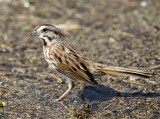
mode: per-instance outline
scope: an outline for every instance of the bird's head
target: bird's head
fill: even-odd
[[[38,38],[42,41],[43,45],[50,45],[53,41],[54,40],[58,40],[58,38],[64,36],[62,32],[56,27],[52,25],[48,24],[42,24],[40,25],[39,25],[36,27],[35,28],[32,32],[31,35],[34,36],[38,36]]]

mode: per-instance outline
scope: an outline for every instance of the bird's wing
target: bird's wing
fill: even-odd
[[[58,48],[54,49],[53,50],[51,55],[55,58],[56,62],[56,64],[54,64],[57,70],[61,73],[66,75],[72,79],[74,80],[78,80],[87,82],[94,85],[98,85],[98,84],[95,80],[93,76],[90,72],[85,64],[84,60],[86,59],[82,56],[82,55],[78,53],[73,49],[70,47],[63,45],[59,46]]]

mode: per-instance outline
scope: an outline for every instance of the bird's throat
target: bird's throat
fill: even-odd
[[[48,43],[44,40],[46,39],[41,38],[41,41],[44,46],[48,45],[46,44]]]

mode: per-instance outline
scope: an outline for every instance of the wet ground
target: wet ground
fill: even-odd
[[[0,118],[5,119],[32,119],[30,118],[46,119],[50,118],[55,119],[82,119],[119,118],[158,119],[160,114],[160,40],[160,0],[76,0],[36,0],[32,1],[22,0],[0,0],[0,78],[1,94],[4,93],[1,97],[1,102],[5,102],[6,106],[0,108]],[[126,67],[153,72],[155,76],[149,79],[134,78],[109,75],[103,78],[98,87],[88,86],[86,88],[84,96],[87,104],[84,105],[80,95],[80,90],[81,84],[78,84],[65,98],[63,102],[57,102],[53,100],[57,98],[67,89],[67,85],[63,84],[56,80],[55,76],[45,60],[43,55],[41,42],[29,35],[36,25],[46,23],[55,25],[62,29],[64,33],[68,35],[71,42],[82,52],[89,58],[97,62],[103,63],[108,65]]]

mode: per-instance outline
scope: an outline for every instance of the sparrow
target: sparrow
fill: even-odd
[[[74,47],[68,39],[62,32],[61,30],[53,25],[49,24],[41,24],[34,28],[34,29],[31,34],[33,36],[37,36],[40,40],[42,43],[44,55],[46,60],[50,66],[53,70],[54,71],[58,73],[58,75],[65,79],[68,83],[68,88],[66,92],[61,96],[57,99],[59,101],[63,99],[65,95],[67,95],[73,88],[75,83],[73,82],[78,81],[83,82],[84,84],[82,91],[82,95],[83,94],[86,84],[94,85],[97,86],[98,84],[96,80],[96,79],[106,75],[109,74],[119,75],[130,76],[134,76],[148,78],[151,76],[151,73],[140,70],[118,67],[109,66],[91,61],[87,58]]]

